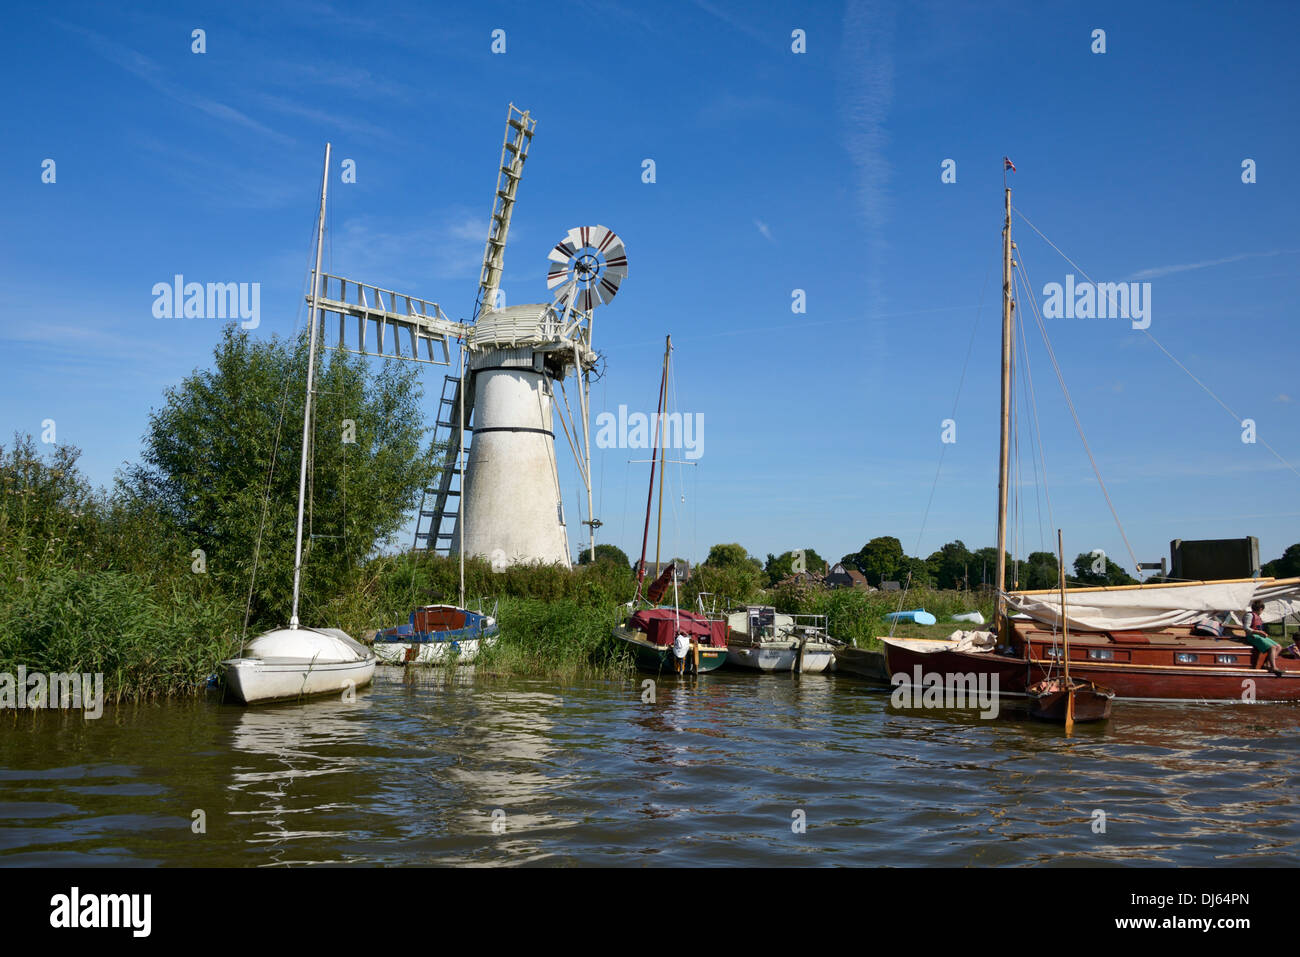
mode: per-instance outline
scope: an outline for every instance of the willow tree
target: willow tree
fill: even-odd
[[[252,598],[253,621],[264,624],[283,623],[289,615],[307,353],[305,334],[294,340],[255,341],[233,323],[215,350],[214,367],[197,370],[165,394],[164,406],[153,411],[143,440],[142,463],[124,471],[136,502],[166,514],[179,532],[177,560],[192,564],[230,594],[247,595],[257,562]],[[416,368],[330,351],[317,375],[304,562],[304,606],[309,612],[347,588],[351,571],[396,533],[434,473],[434,449],[418,407],[422,393]]]

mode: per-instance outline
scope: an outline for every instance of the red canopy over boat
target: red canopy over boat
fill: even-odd
[[[710,620],[701,615],[686,611],[677,611],[671,608],[652,608],[635,611],[629,618],[630,626],[645,633],[648,639],[658,645],[670,646],[676,633],[686,634],[703,644],[715,647],[725,647],[726,621]]]

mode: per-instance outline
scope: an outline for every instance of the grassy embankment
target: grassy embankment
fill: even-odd
[[[488,673],[570,677],[612,677],[630,673],[631,665],[624,648],[611,637],[611,628],[625,612],[622,606],[632,595],[633,579],[629,568],[603,563],[567,571],[553,567],[517,566],[495,574],[485,561],[470,561],[466,567],[466,594],[484,597],[487,610],[499,601],[500,641],[481,661],[481,670]],[[700,591],[736,602],[766,602],[785,612],[827,615],[831,635],[865,648],[878,648],[878,636],[890,632],[883,615],[899,609],[900,594],[850,590],[830,591],[805,587],[766,590],[754,587],[751,574],[701,567],[681,591],[681,607],[695,608]],[[401,555],[377,560],[368,566],[363,584],[336,607],[339,625],[355,633],[404,620],[415,604],[454,600],[458,589],[456,561],[436,556]],[[991,602],[967,593],[913,588],[906,597],[905,609],[926,608],[941,620],[934,627],[900,624],[894,633],[905,636],[946,636],[962,625],[945,620],[953,614],[978,609],[991,618]]]
[[[151,557],[142,539],[128,561],[106,546],[67,553],[54,546],[0,576],[0,672],[14,673],[19,665],[45,672],[103,672],[109,701],[199,694],[221,660],[238,650],[243,608],[237,597],[221,593],[202,574],[150,573],[142,569],[176,567],[174,558]],[[479,674],[566,677],[620,677],[632,673],[628,655],[610,633],[634,587],[628,568],[604,563],[570,570],[528,565],[494,573],[485,561],[467,562],[467,596],[484,596],[487,611],[497,602],[502,638],[479,662]],[[306,621],[341,627],[355,635],[406,620],[415,604],[457,601],[457,567],[454,559],[411,554],[376,558],[358,570],[345,591],[303,615]],[[763,601],[786,611],[828,615],[832,635],[870,648],[888,628],[882,615],[899,607],[897,594],[802,589],[766,591],[747,586],[748,576],[701,568],[682,592],[682,606],[690,608],[701,589],[741,601]],[[926,607],[942,622],[931,629],[900,625],[897,634],[948,634],[956,625],[943,621],[954,612],[971,610],[971,596],[918,589],[907,595],[907,608]]]

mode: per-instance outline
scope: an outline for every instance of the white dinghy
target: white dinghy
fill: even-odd
[[[325,694],[339,694],[368,684],[373,678],[376,659],[366,648],[338,629],[291,628],[273,630],[259,636],[247,645],[242,656],[223,663],[227,691],[244,704]]]
[[[375,655],[340,629],[301,627],[298,616],[303,552],[302,543],[309,450],[311,445],[311,419],[319,306],[318,295],[330,151],[327,143],[316,245],[315,269],[312,273],[306,394],[297,518],[292,613],[288,628],[277,629],[258,636],[244,646],[239,657],[222,662],[221,672],[228,695],[246,704],[346,692],[368,684],[372,680],[376,662]]]

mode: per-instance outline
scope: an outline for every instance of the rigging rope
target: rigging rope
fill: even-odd
[[[1239,424],[1243,420],[1225,402],[1194,374],[1151,334],[1149,329],[1141,329],[1148,339],[1186,374]],[[1090,283],[1097,285],[1084,270],[1072,260],[1037,228],[1018,208],[1013,207],[1022,220]],[[1257,435],[1256,440],[1261,444],[1285,467],[1300,477],[1300,471],[1286,459],[1263,438]],[[1115,295],[1112,289],[1110,296]]]
[[[1041,519],[1042,499],[1046,496],[1051,527],[1055,528],[1054,517],[1052,510],[1042,435],[1036,404],[1036,394],[1033,386],[1031,365],[1023,323],[1018,324],[1021,343],[1021,356],[1024,364],[1025,374],[1022,384],[1031,413],[1034,440],[1031,444],[1031,457],[1034,467],[1036,495],[1035,502],[1037,507],[1040,544],[1040,551],[1046,551],[1047,547],[1043,535],[1043,524]],[[1040,456],[1042,460],[1042,479],[1040,484],[1038,467]],[[1038,453],[1037,457],[1033,454],[1035,445]]]
[[[269,506],[271,486],[273,479],[292,376],[286,374],[280,404],[280,409],[263,498],[263,505],[256,539],[245,612],[242,626],[240,653],[242,655],[249,622],[262,541]],[[318,217],[314,214],[311,221],[312,240],[308,260],[308,277],[303,284],[303,295],[300,295],[294,321],[293,338],[297,337],[307,293],[310,287],[314,253],[314,238]]]
[[[1096,478],[1127,550],[1133,563],[1135,571],[1140,573],[1139,564],[1100,472],[1085,435],[1081,423],[1062,373],[1035,298],[1032,294],[1025,297],[1029,302],[1032,314],[1038,327],[1068,407]],[[1022,252],[1017,261],[1019,269],[1023,271],[1025,279],[1031,293],[1034,287],[1027,272]]]

